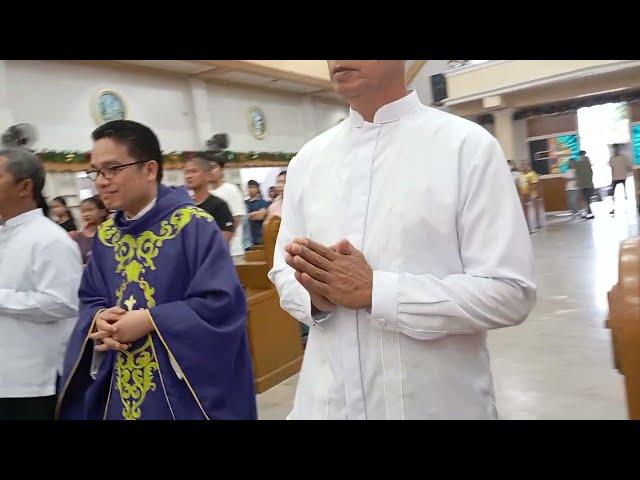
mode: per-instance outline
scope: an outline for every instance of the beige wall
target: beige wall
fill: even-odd
[[[450,100],[454,99],[489,92],[494,90],[565,74],[576,71],[621,62],[618,60],[512,60],[491,64],[487,64],[468,71],[461,71],[456,74],[448,74],[447,79],[447,87]]]
[[[635,68],[622,71],[612,72],[605,75],[593,76],[560,82],[542,87],[538,87],[511,93],[505,96],[509,106],[516,107],[521,107],[551,103],[597,94],[627,90],[632,90],[640,88],[640,68]]]
[[[328,81],[329,79],[329,72],[327,62],[326,60],[249,60],[245,61],[264,67],[273,68],[284,71]]]
[[[217,132],[228,132],[231,138],[230,150],[239,151],[296,151],[307,141],[337,123],[338,119],[347,116],[347,106],[298,94],[250,87],[225,85],[212,82],[192,82],[187,76],[150,71],[118,69],[108,66],[52,61],[4,61],[4,83],[0,72],[0,113],[2,106],[2,88],[6,89],[6,102],[11,119],[0,126],[0,132],[9,126],[9,122],[34,124],[38,130],[39,137],[34,149],[73,150],[88,150],[91,146],[90,134],[97,125],[91,115],[90,100],[99,89],[112,88],[122,95],[127,106],[129,118],[146,124],[158,134],[164,151],[203,149],[204,141]],[[249,131],[248,110],[249,106],[258,106],[265,112],[267,124],[267,136],[262,140],[255,139]]]

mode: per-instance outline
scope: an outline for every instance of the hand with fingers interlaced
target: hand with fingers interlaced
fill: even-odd
[[[362,253],[346,240],[342,240],[333,246],[328,247],[306,238],[298,238],[284,248],[287,254],[285,262],[295,270],[295,277],[310,293],[313,305],[320,311],[332,311],[337,306],[357,310],[371,307],[372,298],[373,272]]]
[[[152,322],[150,321],[148,313],[144,310],[133,310],[129,311],[125,310],[120,307],[113,307],[97,313],[94,331],[88,337],[101,342],[94,348],[98,351],[117,350],[124,351],[131,347],[131,344],[154,330]]]

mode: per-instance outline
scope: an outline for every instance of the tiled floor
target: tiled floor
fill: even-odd
[[[538,289],[538,302],[530,317],[520,326],[490,332],[489,337],[497,404],[502,419],[625,419],[626,415],[623,378],[613,367],[610,332],[603,327],[608,308],[606,293],[617,280],[618,249],[620,240],[638,233],[638,218],[631,200],[625,203],[619,190],[617,217],[610,217],[611,199],[593,205],[596,220],[578,221],[560,217],[550,218],[548,227],[532,236]],[[259,418],[264,419],[284,419],[291,408],[297,380],[295,376],[259,396]]]

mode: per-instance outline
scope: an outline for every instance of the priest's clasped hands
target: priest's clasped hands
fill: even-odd
[[[342,240],[333,246],[328,247],[306,238],[297,238],[285,246],[286,255],[285,262],[295,270],[295,279],[310,293],[312,305],[317,311],[328,312],[335,310],[337,306],[355,310],[371,308],[372,298],[373,271],[365,259],[363,254],[346,240]]]
[[[310,294],[313,307],[316,311],[327,312],[335,310],[337,306],[355,310],[371,308],[372,298],[373,271],[366,261],[363,254],[346,240],[342,240],[332,247],[326,247],[307,238],[297,238],[285,247],[286,254],[286,263],[294,269],[296,278]],[[88,337],[102,342],[95,347],[96,351],[119,350],[128,350],[133,342],[152,332],[154,327],[146,310],[133,310],[129,311],[117,306],[102,311],[97,314],[94,330]]]
[[[96,351],[119,350],[128,350],[133,342],[152,332],[155,328],[149,318],[149,314],[144,310],[134,310],[128,311],[116,306],[102,311],[97,314],[94,331],[88,337],[94,340],[99,340],[102,342],[95,347]]]

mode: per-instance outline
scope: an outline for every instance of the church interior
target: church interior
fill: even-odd
[[[533,247],[537,302],[527,319],[515,328],[490,330],[488,338],[498,418],[511,420],[608,419],[640,419],[640,69],[640,60],[411,60],[406,62],[406,80],[423,104],[476,122],[496,138],[511,166]],[[281,174],[306,142],[349,118],[349,105],[333,92],[325,60],[132,60],[110,61],[0,60],[0,127],[5,145],[18,138],[43,160],[47,174],[44,195],[48,202],[63,197],[76,225],[82,225],[81,201],[98,194],[87,174],[94,128],[111,119],[131,119],[149,126],[159,136],[164,157],[164,185],[185,185],[184,161],[213,144],[225,155],[224,181],[236,185],[248,198],[247,181],[257,180],[262,197],[269,200]],[[277,291],[267,276],[272,265],[281,218],[274,216],[262,224],[262,244],[253,243],[245,222],[242,255],[232,257],[248,303],[247,330],[252,359],[259,419],[283,420],[291,410],[306,345],[306,330],[281,307]],[[593,168],[593,190],[591,198],[573,197],[570,163],[585,150]],[[609,161],[615,151],[626,155],[633,165],[621,185],[614,184]]]

